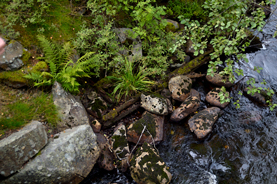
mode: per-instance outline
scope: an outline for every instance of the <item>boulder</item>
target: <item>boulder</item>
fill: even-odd
[[[137,150],[136,153],[132,159],[130,163],[130,169],[132,178],[138,183],[157,184],[167,184],[171,182],[172,177],[171,173],[167,170],[167,168],[165,164],[158,154],[149,144],[145,143],[144,143],[142,147]]]
[[[58,110],[61,120],[62,121],[58,122],[57,127],[59,131],[62,131],[68,128],[72,128],[72,127],[85,124],[89,125],[89,119],[86,111],[81,102],[75,98],[74,97],[74,96],[64,90],[61,85],[57,82],[55,82],[52,89],[53,99],[55,105],[57,106]]]
[[[128,127],[127,136],[127,140],[136,144],[137,143],[140,145],[144,143],[145,142],[150,143],[152,144],[154,140],[156,143],[160,142],[163,138],[163,136],[164,116],[160,116],[153,114],[149,113],[147,111],[142,114],[142,118],[137,121],[133,123]],[[144,129],[144,126],[146,126],[146,129]]]
[[[171,115],[170,120],[175,121],[179,121],[183,119],[189,115],[190,114],[196,111],[200,105],[200,94],[195,90],[190,90],[193,91],[189,97],[176,109],[175,109]]]
[[[60,133],[59,138],[55,139],[46,146],[41,152],[41,154],[37,155],[32,161],[27,163],[21,171],[3,182],[6,184],[23,183],[29,184],[34,183],[73,183],[71,184],[79,183],[89,174],[99,156],[100,151],[96,141],[96,136],[89,125],[81,125],[70,129],[68,129]]]
[[[246,96],[252,100],[263,105],[266,105],[266,100],[265,95],[264,97],[261,93],[255,92],[254,94],[250,93],[250,89],[252,89],[252,87],[250,86],[248,87],[246,87],[243,91]]]
[[[162,115],[166,115],[168,114],[168,110],[167,103],[166,99],[161,96],[159,98],[158,96],[154,94],[148,95],[141,94],[141,107],[145,108],[148,111],[155,114]]]
[[[218,86],[222,87],[220,86],[230,87],[234,84],[230,82],[228,77],[226,76],[222,76],[219,74],[218,73],[214,73],[214,76],[206,75],[206,79],[213,84],[217,86]]]
[[[20,170],[23,165],[30,159],[34,156],[47,144],[48,140],[46,132],[44,126],[40,122],[36,121],[32,121],[32,122],[28,124],[22,129],[17,132],[12,134],[8,137],[0,141],[0,175],[6,177]]]
[[[127,170],[128,166],[128,162],[130,154],[129,146],[127,141],[126,130],[125,125],[121,124],[116,128],[116,129],[114,133],[110,139],[111,141],[111,146],[117,160],[116,165],[117,163],[117,167],[120,171],[124,172]]]
[[[192,80],[186,76],[184,75],[178,75],[180,76],[172,77],[169,81],[168,87],[171,92],[173,100],[174,99],[183,102],[189,96],[192,84]]]
[[[101,152],[99,157],[98,162],[99,167],[104,169],[108,171],[110,171],[114,169],[115,168],[114,159],[115,161],[114,155],[112,151],[111,146],[108,140],[105,136],[100,133],[97,133],[97,142],[100,148]]]
[[[23,53],[23,46],[18,42],[13,40],[5,47],[5,51],[0,57],[0,68],[7,71],[14,70],[16,70],[20,68],[24,65],[22,61],[18,58],[22,57]]]
[[[226,102],[222,104],[221,105],[220,100],[219,93],[221,92],[221,88],[215,88],[211,90],[206,96],[206,101],[212,105],[215,106],[222,108],[225,108],[229,103],[230,102]],[[228,94],[228,99],[230,99],[229,96],[229,92],[227,92]]]
[[[220,108],[216,107],[210,107],[212,108],[208,108],[201,111],[192,117],[188,122],[191,132],[194,132],[197,137],[197,138],[201,139],[208,135],[208,133],[210,133],[212,129],[213,124],[214,124],[218,117],[219,111],[220,113]]]

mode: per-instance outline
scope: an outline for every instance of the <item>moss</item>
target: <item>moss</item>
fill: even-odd
[[[176,31],[176,29],[173,23],[169,22],[167,22],[167,24],[166,28],[165,28],[167,32],[171,32],[169,31],[174,32]]]
[[[24,49],[23,48],[23,53],[22,60],[25,66],[26,65],[30,63],[29,60],[31,56],[31,53],[27,51]]]
[[[6,80],[12,83],[21,83],[28,84],[27,80],[22,76],[27,75],[21,71],[24,71],[24,69],[21,70],[13,71],[8,71],[0,72],[0,82],[4,82],[2,81]]]
[[[42,61],[41,61],[37,63],[35,63],[37,64],[33,67],[31,71],[35,73],[39,73],[43,71],[47,71],[48,70],[48,66],[46,62]]]
[[[118,114],[116,110],[114,110],[110,111],[110,112],[106,114],[102,117],[103,121],[107,121],[107,120],[115,118]]]
[[[145,125],[153,137],[153,138],[156,137],[156,123],[154,118],[151,114],[147,112],[148,113],[144,114],[142,118],[135,122],[132,128],[138,135],[140,135],[144,127],[144,125]],[[143,133],[148,136],[150,136],[148,132],[146,131]]]
[[[120,158],[124,158],[128,152],[126,151],[128,150],[124,150],[122,153],[121,150],[122,150],[129,145],[128,144],[128,143],[125,137],[120,135],[113,135],[111,139],[114,140],[113,145],[113,150],[116,150],[117,148],[121,149],[116,152],[116,155],[117,153]]]

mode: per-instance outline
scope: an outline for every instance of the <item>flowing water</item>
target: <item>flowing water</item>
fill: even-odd
[[[236,183],[257,184],[272,184],[277,183],[277,110],[270,111],[268,107],[263,107],[253,102],[243,95],[241,96],[236,93],[245,86],[245,81],[238,78],[239,84],[232,88],[231,94],[232,98],[230,105],[226,107],[216,123],[214,124],[212,132],[203,140],[198,140],[190,131],[186,119],[178,123],[166,122],[165,129],[165,139],[157,146],[160,155],[169,167],[170,172],[173,173],[172,184],[193,183],[212,183],[216,180],[219,183],[238,184]],[[271,38],[276,30],[277,20],[277,16],[273,15],[270,19],[268,24],[258,36],[262,39],[263,47],[254,53],[248,53],[249,63],[247,64],[241,62],[236,65],[244,70],[245,75],[253,77],[258,81],[262,81],[264,79],[268,82],[267,86],[277,92],[277,39]],[[95,170],[92,174],[94,180],[90,179],[83,183],[136,183],[130,177],[130,175],[124,175],[121,173]],[[212,88],[204,80],[193,87],[201,93],[202,104],[201,109],[206,108],[205,95]],[[259,74],[250,70],[255,66],[263,67],[263,71]],[[241,107],[238,110],[233,103],[239,98]],[[275,94],[273,97],[273,103],[277,103],[277,98]]]

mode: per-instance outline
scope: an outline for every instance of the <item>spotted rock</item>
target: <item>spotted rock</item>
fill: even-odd
[[[137,183],[142,184],[167,184],[171,182],[172,177],[171,173],[167,170],[167,168],[165,164],[158,154],[149,144],[145,143],[144,143],[142,147],[137,150],[136,153],[132,159],[130,163],[131,176]]]
[[[197,138],[201,139],[203,138],[211,132],[213,124],[214,124],[218,117],[219,111],[220,113],[220,108],[216,107],[210,107],[212,108],[208,108],[201,111],[197,114],[192,117],[188,122],[191,132],[194,132],[197,137]]]
[[[188,77],[184,75],[178,75],[180,76],[173,77],[169,80],[169,84],[168,85],[169,89],[172,94],[172,98],[174,99],[182,102],[189,96],[192,84],[192,80]]]
[[[220,103],[220,99],[219,94],[221,90],[220,88],[215,88],[209,92],[206,96],[206,101],[210,103],[210,104],[221,108],[225,108],[229,103],[230,102],[226,102],[222,104]],[[229,92],[226,93],[228,93],[228,97],[229,96]],[[231,99],[229,97],[227,98]]]
[[[206,75],[206,79],[213,84],[222,87],[220,86],[230,87],[234,84],[230,82],[229,83],[228,77],[224,77],[219,74],[215,73],[214,76]]]
[[[170,118],[173,121],[179,121],[183,119],[189,115],[190,114],[196,111],[199,106],[200,108],[200,97],[199,93],[195,90],[194,91],[177,109],[175,109]]]
[[[137,143],[140,145],[144,143],[145,142],[149,143],[153,143],[153,140],[157,143],[161,141],[163,138],[163,136],[164,116],[160,116],[153,114],[149,113],[147,111],[143,113],[142,118],[137,121],[133,123],[128,127],[127,136],[127,140],[130,142]],[[144,126],[146,126],[145,130]]]
[[[141,94],[141,107],[145,108],[148,111],[155,114],[162,115],[166,115],[168,114],[168,110],[167,103],[166,99],[162,97],[157,97],[157,96],[153,94],[151,95],[147,95]]]
[[[120,171],[124,172],[127,170],[128,166],[128,161],[130,153],[128,142],[127,143],[126,130],[125,125],[121,124],[116,128],[116,130],[110,140],[111,140],[111,146],[114,153],[115,157],[117,161],[116,163],[117,165],[117,169],[118,167]]]

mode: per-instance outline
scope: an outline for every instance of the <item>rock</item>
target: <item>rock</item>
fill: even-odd
[[[110,138],[111,142],[112,149],[114,153],[117,160],[117,167],[120,171],[124,172],[127,170],[128,166],[128,162],[130,154],[129,146],[127,140],[126,134],[126,130],[125,125],[121,124],[116,129],[112,137]]]
[[[256,123],[262,120],[261,112],[257,111],[245,111],[243,112],[239,114],[238,113],[238,118],[239,122],[246,123],[244,124],[249,124]]]
[[[222,104],[221,105],[220,100],[219,93],[221,92],[221,88],[215,88],[209,92],[206,96],[206,101],[212,105],[222,108],[225,108],[229,103],[230,102],[226,102]],[[229,96],[229,92],[227,92],[228,94],[228,99],[230,99]]]
[[[189,96],[192,84],[192,80],[186,76],[184,75],[178,75],[180,76],[172,77],[169,81],[169,85],[168,83],[169,90],[170,90],[172,94],[172,98],[174,99],[182,102]]]
[[[173,111],[173,106],[170,100],[168,99],[166,99],[168,109],[168,113],[172,113]]]
[[[114,155],[112,151],[111,146],[109,143],[108,139],[103,135],[101,133],[97,133],[97,142],[100,148],[101,152],[99,157],[98,162],[99,167],[104,169],[108,171],[110,171],[114,169],[115,168],[114,161]]]
[[[92,128],[95,133],[99,133],[101,129],[102,126],[100,122],[96,119],[94,119],[91,124],[92,126]]]
[[[196,111],[200,105],[200,97],[199,93],[195,90],[190,90],[192,91],[190,96],[176,109],[175,109],[170,118],[170,120],[175,121],[179,121],[183,119],[189,115],[190,114]]]
[[[263,105],[266,105],[266,99],[261,93],[255,92],[254,94],[250,93],[250,92],[249,90],[253,88],[250,86],[248,87],[247,87],[243,90],[245,95],[250,98],[250,99],[259,103]]]
[[[163,96],[165,98],[171,99],[171,91],[170,93],[169,89],[163,89],[161,92],[161,96]]]
[[[21,171],[10,178],[4,181],[5,184],[12,183],[24,183],[28,184],[35,183],[80,183],[90,172],[99,156],[100,151],[96,141],[96,136],[89,125],[82,125],[69,129],[68,129],[60,133],[59,139],[55,139],[46,146],[41,152],[41,154],[36,156],[32,161],[27,163]]]
[[[167,184],[171,182],[172,177],[171,173],[167,170],[167,168],[165,164],[158,154],[149,144],[145,143],[144,143],[142,147],[137,150],[136,153],[132,159],[130,163],[131,176],[137,183],[158,184]]]
[[[31,123],[27,124],[24,128],[4,139],[0,141],[0,175],[6,177],[16,172],[30,159],[34,156],[47,144],[48,140],[46,132],[44,126],[40,122],[36,121],[32,121]]]
[[[145,142],[152,144],[154,139],[155,143],[156,143],[160,142],[163,138],[163,134],[164,118],[163,116],[159,116],[154,114],[152,114],[146,111],[142,114],[142,118],[137,121],[133,123],[128,127],[127,136],[127,140],[130,142],[137,143],[140,145],[144,143]],[[145,125],[147,129],[144,130],[144,133],[143,131]],[[140,137],[140,142],[139,140]]]
[[[155,114],[162,115],[167,115],[168,113],[168,109],[166,99],[165,99],[162,97],[158,97],[158,96],[154,94],[150,95],[147,95],[141,94],[141,107],[145,108],[148,111]]]
[[[216,175],[213,174],[209,172],[202,169],[203,168],[198,167],[198,170],[194,173],[193,174],[193,175],[188,177],[186,181],[186,183],[193,184],[216,184],[218,183],[216,179],[217,178]]]
[[[58,122],[57,127],[59,131],[62,131],[68,128],[72,128],[72,127],[85,124],[89,124],[89,119],[87,115],[87,113],[85,109],[80,101],[74,98],[70,93],[66,92],[58,82],[55,82],[52,89],[53,98],[54,104],[58,107],[58,111],[61,118],[61,122]]]
[[[167,23],[167,25],[165,29],[167,29],[165,30],[169,32],[170,31],[174,32],[178,30],[180,27],[178,22],[168,19],[166,19]]]
[[[0,57],[0,68],[7,71],[12,70],[16,70],[20,68],[24,65],[22,61],[18,58],[22,57],[23,53],[23,46],[18,42],[13,40],[5,47],[5,51]]]
[[[218,113],[220,112],[220,108],[216,107],[210,107],[212,108],[208,108],[201,111],[197,114],[192,117],[188,122],[191,132],[194,132],[197,137],[197,138],[201,139],[205,137],[207,134],[211,132],[213,124],[214,124],[218,117]]]
[[[190,40],[187,40],[186,45],[186,49],[185,50],[186,54],[190,55],[191,57],[195,57],[194,56],[195,49],[193,48],[193,44],[192,40],[188,39]]]
[[[222,87],[220,86],[230,87],[234,84],[230,82],[229,81],[227,76],[222,76],[219,74],[215,73],[213,77],[209,75],[206,75],[206,79],[213,84]]]

